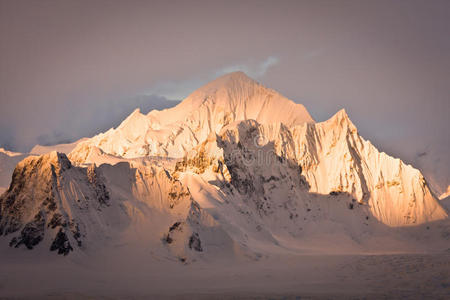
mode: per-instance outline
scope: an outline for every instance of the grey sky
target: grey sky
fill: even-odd
[[[240,69],[269,87],[277,90],[289,98],[304,104],[317,121],[325,120],[343,106],[363,135],[391,154],[411,157],[429,144],[446,154],[450,148],[449,120],[450,106],[450,1],[427,1],[194,1],[11,1],[0,1],[0,143],[14,150],[25,151],[39,141],[54,142],[89,135],[119,121],[119,115],[108,111],[129,110],[138,95],[157,94],[173,99],[184,95],[224,72]],[[159,99],[155,107],[165,107],[160,97],[153,96],[148,99]]]

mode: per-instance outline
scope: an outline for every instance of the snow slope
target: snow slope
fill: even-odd
[[[450,155],[448,151],[445,147],[439,147],[433,144],[424,143],[421,148],[410,154],[410,157],[404,157],[422,172],[433,192],[438,196],[444,194],[450,184],[450,175],[449,171],[450,159]]]
[[[84,141],[88,139],[89,138],[82,138],[72,143],[61,144],[53,145],[48,146],[36,145],[31,149],[30,153],[35,155],[39,155],[48,153],[54,151],[67,154],[71,152],[76,146],[79,143]]]

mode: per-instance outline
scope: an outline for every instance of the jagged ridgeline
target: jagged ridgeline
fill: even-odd
[[[343,109],[325,122],[315,123],[304,107],[257,83],[240,72],[226,75],[200,88],[175,107],[142,115],[138,109],[117,127],[79,143],[67,157],[56,152],[27,158],[16,166],[9,189],[0,197],[0,232],[13,247],[33,248],[42,246],[62,254],[81,249],[87,249],[105,241],[121,240],[138,227],[145,228],[141,244],[146,247],[150,245],[185,263],[220,252],[235,256],[247,256],[271,247],[295,250],[294,243],[300,244],[312,235],[331,234],[346,236],[353,243],[364,244],[364,239],[381,230],[442,220],[449,217],[430,190],[420,171],[378,150],[362,137]]]

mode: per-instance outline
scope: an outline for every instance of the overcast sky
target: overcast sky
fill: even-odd
[[[363,136],[371,140],[382,149],[397,156],[409,156],[432,147],[446,154],[450,148],[449,120],[450,106],[450,1],[337,1],[94,1],[0,1],[0,145],[13,150],[27,151],[36,143],[55,143],[93,134],[119,122],[123,115],[116,111],[129,113],[137,105],[142,105],[142,95],[149,95],[146,108],[167,106],[165,99],[181,99],[206,82],[226,72],[240,70],[291,99],[304,104],[317,121],[325,120],[341,108],[345,108]]]

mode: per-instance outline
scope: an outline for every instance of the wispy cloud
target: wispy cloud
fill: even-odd
[[[256,64],[238,64],[230,66],[225,67],[222,69],[216,72],[217,76],[236,71],[242,71],[251,77],[257,79],[265,75],[268,70],[273,66],[279,63],[279,58],[274,56],[269,56],[263,61]]]
[[[242,71],[254,79],[258,79],[264,76],[270,68],[278,64],[279,58],[275,56],[270,56],[265,59],[256,63],[248,62],[229,65],[214,71],[210,72],[206,75],[200,76],[186,80],[174,81],[168,81],[160,82],[145,92],[148,94],[160,95],[170,99],[176,99],[180,100],[185,98],[192,92],[204,84],[218,77],[231,72]]]

